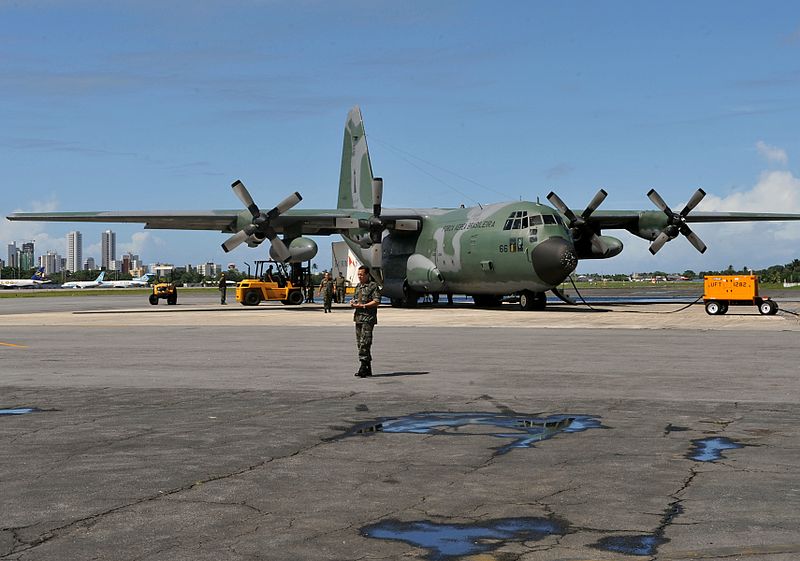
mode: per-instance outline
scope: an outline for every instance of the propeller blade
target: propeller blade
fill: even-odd
[[[382,178],[374,178],[372,181],[373,215],[380,218],[382,201],[383,189],[383,182]]]
[[[556,208],[558,210],[565,216],[569,219],[570,224],[574,223],[577,219],[576,215],[572,211],[560,198],[556,193],[551,191],[546,197]]]
[[[249,235],[245,230],[241,230],[235,234],[227,239],[221,246],[226,253],[231,251],[237,247],[237,246],[246,241]]]
[[[244,205],[251,213],[254,218],[258,217],[260,213],[260,210],[253,200],[245,186],[240,180],[236,180],[231,186],[236,195]]]
[[[655,190],[656,189],[651,189],[647,194],[648,197],[659,209],[668,214],[673,214],[670,208],[661,197]]]
[[[705,252],[707,247],[704,243],[687,225],[683,224],[681,228],[681,232],[688,240],[701,254]]]
[[[374,243],[370,246],[369,251],[369,258],[372,268],[382,268],[382,243]]]
[[[699,204],[700,201],[705,197],[706,193],[703,189],[698,189],[693,195],[684,208],[679,214],[684,217]]]
[[[295,192],[287,197],[267,213],[267,219],[271,219],[285,212],[297,204],[303,199],[299,192]]]
[[[582,216],[584,219],[589,217],[606,198],[608,194],[604,189],[600,189],[593,199],[591,201],[582,214]]]
[[[593,253],[597,254],[598,253],[601,255],[605,255],[608,250],[607,246],[597,234],[593,234],[590,241],[592,247]]]
[[[649,247],[650,252],[654,255],[659,251],[670,238],[668,234],[662,231]]]
[[[279,237],[275,236],[270,238],[271,247],[270,248],[270,255],[274,260],[283,262],[290,258],[291,254],[288,248],[283,241]],[[274,236],[274,231],[272,233]]]

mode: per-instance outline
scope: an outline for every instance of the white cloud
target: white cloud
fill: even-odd
[[[19,248],[23,242],[35,241],[35,252],[37,256],[45,253],[49,250],[53,250],[64,256],[66,251],[66,239],[61,236],[55,237],[49,234],[45,230],[46,225],[38,222],[11,222],[0,216],[0,239],[2,243],[0,256],[4,261],[7,257],[6,246],[15,241]],[[35,212],[50,212],[58,209],[59,203],[55,195],[51,195],[49,199],[42,201],[31,201],[30,208]],[[23,209],[15,209],[14,212],[19,212]]]
[[[764,141],[759,140],[756,144],[756,149],[760,155],[768,161],[785,165],[788,163],[788,157],[786,152],[784,149],[766,144]]]
[[[167,245],[164,240],[156,236],[151,232],[136,232],[132,234],[130,241],[126,242],[120,242],[119,247],[118,254],[121,255],[129,252],[138,255],[144,259],[148,256],[158,255],[162,252],[156,251],[156,248],[163,248]]]
[[[790,171],[767,171],[762,173],[757,184],[749,191],[736,192],[726,197],[720,197],[708,194],[696,209],[704,211],[758,212],[800,213],[800,178],[795,177]]]

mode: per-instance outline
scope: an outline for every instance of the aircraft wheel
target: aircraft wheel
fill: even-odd
[[[287,299],[288,305],[299,305],[303,303],[303,296],[301,290],[296,290],[289,292]]]
[[[529,290],[524,290],[520,292],[519,298],[519,302],[520,308],[524,311],[528,311],[536,309],[536,293]]]
[[[768,301],[763,301],[759,306],[759,312],[763,315],[770,315],[773,313],[772,310],[772,306],[770,302]]]
[[[158,303],[158,297],[152,294],[149,297],[149,303],[152,305],[157,305]]]
[[[535,292],[534,295],[534,305],[533,309],[537,311],[541,311],[545,309],[546,305],[546,294],[543,292]]]
[[[720,304],[715,301],[708,301],[705,305],[705,309],[707,314],[712,315],[718,315],[720,312]]]
[[[255,290],[251,290],[246,293],[244,299],[243,304],[249,306],[256,306],[260,303],[261,299],[259,292]]]

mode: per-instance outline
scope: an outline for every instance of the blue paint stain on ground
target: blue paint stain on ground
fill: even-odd
[[[634,556],[654,556],[659,546],[669,542],[669,539],[664,537],[667,527],[679,516],[685,511],[677,499],[665,509],[659,525],[652,534],[634,535],[619,535],[602,538],[589,546],[597,549]]]
[[[35,408],[11,408],[9,409],[0,409],[0,415],[19,415],[26,414],[34,412],[38,412],[42,410]]]
[[[636,556],[650,556],[655,554],[658,546],[667,542],[667,539],[656,535],[639,535],[635,536],[613,536],[600,539],[593,547],[607,551]]]
[[[742,444],[735,442],[728,438],[722,437],[715,437],[711,438],[692,440],[692,448],[687,455],[688,458],[696,461],[709,462],[713,462],[722,459],[722,453],[726,450],[744,448]]]
[[[427,558],[433,561],[443,560],[448,558],[485,553],[498,548],[510,541],[537,541],[551,535],[564,535],[567,530],[567,524],[554,519],[544,518],[523,517],[498,519],[469,524],[440,524],[428,521],[401,522],[396,520],[387,520],[361,528],[361,535],[372,538],[401,541],[428,550]]]
[[[575,433],[594,428],[603,428],[598,417],[585,415],[552,415],[542,418],[519,414],[499,413],[469,413],[432,412],[418,413],[401,417],[387,417],[355,426],[344,435],[368,434],[377,432],[390,433],[435,434],[452,436],[489,435],[494,437],[514,440],[510,443],[497,449],[496,455],[502,455],[516,448],[530,448],[536,443],[553,437],[561,433]],[[470,426],[489,426],[501,429],[497,432],[470,432],[461,429]]]

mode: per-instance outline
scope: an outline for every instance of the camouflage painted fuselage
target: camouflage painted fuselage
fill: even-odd
[[[522,291],[544,292],[561,283],[577,266],[577,258],[569,232],[560,216],[551,207],[531,202],[520,202],[451,209],[393,209],[385,214],[401,216],[415,215],[421,218],[421,229],[416,232],[391,231],[383,239],[384,294],[391,298],[400,298],[410,289],[418,293],[431,292],[448,292],[502,296]],[[369,263],[369,255],[362,246],[364,233],[354,229],[343,236],[350,247],[364,262]]]

